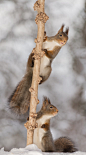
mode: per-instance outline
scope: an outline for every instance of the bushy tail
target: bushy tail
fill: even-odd
[[[11,96],[10,96],[8,100],[10,109],[13,109],[11,110],[18,114],[24,114],[28,111],[30,99],[30,95],[31,95],[29,91],[29,89],[31,86],[32,79],[32,75],[31,72],[27,74],[26,74],[15,89]]]
[[[60,137],[59,139],[55,140],[54,145],[55,143],[56,152],[73,152],[77,151],[77,149],[74,144],[71,140],[72,139],[70,139],[66,137]]]

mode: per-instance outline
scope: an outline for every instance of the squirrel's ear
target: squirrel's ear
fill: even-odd
[[[64,24],[63,24],[58,32],[58,33],[63,32]]]
[[[69,29],[68,27],[65,32],[68,36]]]
[[[51,104],[49,99],[48,98],[44,96],[43,100],[43,104],[42,109],[45,109],[47,105]]]

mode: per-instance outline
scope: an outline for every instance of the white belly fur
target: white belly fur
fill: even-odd
[[[50,60],[45,54],[41,59],[40,72],[41,77],[42,76],[46,76],[48,73],[49,75],[49,73],[51,69],[50,62]]]
[[[36,121],[38,124],[38,129],[37,127],[34,131],[33,139],[33,143],[37,145],[39,149],[42,149],[40,150],[45,151],[42,145],[42,139],[46,132],[42,127],[41,129],[42,124],[45,124],[47,119],[48,119],[52,118],[52,114],[50,115],[45,115],[41,117],[43,118],[41,118]]]
[[[45,55],[41,58],[40,72],[40,76],[46,76],[46,80],[48,78],[51,72],[51,63],[49,58]],[[61,46],[58,42],[54,41],[47,41],[43,42],[43,49],[52,50],[54,50],[52,49],[56,46]]]
[[[42,127],[41,129],[42,123],[46,123],[45,122],[46,117],[42,117],[42,118],[37,120],[38,126],[39,127],[34,130],[33,143],[37,145],[39,149],[42,149],[40,150],[44,151],[44,149],[42,145],[42,139],[45,133],[45,131]]]
[[[45,131],[41,128],[37,128],[34,130],[33,143],[34,144],[36,144],[38,148],[42,150],[43,152],[44,150],[42,144],[42,139],[44,135]]]
[[[50,51],[54,49],[55,46],[60,46],[62,45],[55,41],[46,41],[44,42],[43,43],[43,49],[45,49],[50,50]]]

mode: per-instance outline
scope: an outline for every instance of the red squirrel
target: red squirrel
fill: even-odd
[[[19,114],[24,114],[28,111],[30,99],[30,94],[29,89],[31,86],[33,71],[34,64],[33,53],[31,53],[28,59],[27,65],[26,72],[23,78],[17,86],[11,96],[10,96],[8,101],[9,103],[10,108],[15,112]],[[42,79],[40,83],[40,84],[47,80],[50,75],[52,69],[51,66],[53,60],[56,56],[60,50],[62,46],[64,46],[66,43],[68,39],[68,33],[69,29],[67,28],[65,32],[63,32],[64,25],[62,25],[60,29],[56,35],[51,37],[48,37],[46,36],[43,41],[43,48],[45,51],[45,53],[42,58],[41,56],[40,72],[40,76]]]
[[[50,100],[46,97],[44,97],[43,104],[41,109],[38,113],[37,111],[37,119],[36,117],[37,126],[34,130],[33,140],[33,144],[36,144],[40,150],[41,149],[44,152],[73,152],[77,151],[77,149],[74,144],[71,140],[70,138],[65,137],[61,137],[57,139],[54,142],[51,131],[50,130],[50,122],[51,118],[57,115],[58,111],[58,110],[55,106],[51,104]],[[29,118],[28,119],[29,121]]]

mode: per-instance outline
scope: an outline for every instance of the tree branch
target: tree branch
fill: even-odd
[[[38,99],[38,85],[40,81],[39,75],[40,71],[40,60],[42,51],[43,39],[44,35],[45,23],[48,19],[48,17],[44,12],[44,6],[45,0],[38,0],[34,5],[34,11],[35,9],[38,13],[36,17],[35,21],[38,26],[38,30],[37,39],[35,39],[36,47],[33,51],[35,60],[34,62],[33,75],[32,84],[30,89],[31,95],[30,104],[30,108],[29,121],[27,121],[27,123],[25,125],[27,129],[27,145],[32,144],[33,142],[33,137],[34,129],[36,125],[36,115],[37,117],[36,111],[36,107],[39,102]]]

